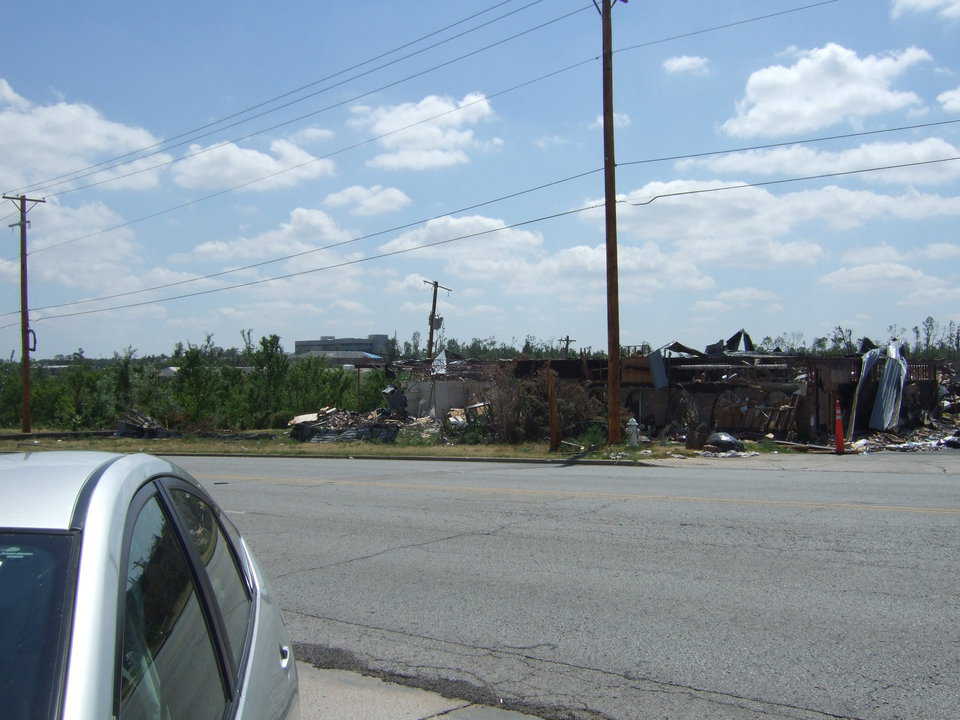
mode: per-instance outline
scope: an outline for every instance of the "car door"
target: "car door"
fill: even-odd
[[[296,673],[276,606],[265,602],[251,561],[232,525],[199,486],[178,477],[161,477],[140,491],[132,506],[126,557],[123,634],[118,693],[119,717],[156,720],[223,718],[282,720],[297,712]],[[170,581],[161,587],[150,582],[150,574],[167,576]]]
[[[139,491],[131,504],[124,532],[118,625],[119,637],[114,699],[115,715],[124,720],[177,720],[181,718],[212,720],[226,717],[237,696],[228,654],[224,652],[216,618],[208,601],[209,594],[191,559],[191,548],[184,540],[175,516],[157,486],[150,482]]]

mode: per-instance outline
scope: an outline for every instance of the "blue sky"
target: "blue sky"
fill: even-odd
[[[0,35],[0,187],[49,199],[30,214],[31,307],[40,358],[83,348],[89,357],[133,347],[141,354],[169,352],[177,341],[239,345],[241,330],[280,335],[285,346],[322,335],[425,334],[432,279],[454,290],[439,297],[448,337],[577,338],[575,347],[606,346],[603,213],[593,210],[495,232],[497,228],[595,204],[603,197],[600,172],[464,212],[460,209],[601,167],[600,17],[588,0],[312,3],[191,3],[172,1],[159,6],[115,2],[47,3],[42,21],[23,3],[6,8]],[[800,332],[809,341],[839,324],[881,340],[890,325],[911,328],[927,316],[960,322],[960,161],[833,178],[648,200],[658,195],[960,156],[960,123],[692,159],[631,164],[638,161],[960,119],[960,0],[843,0],[679,39],[652,42],[808,5],[803,0],[631,1],[614,9],[615,76],[621,276],[621,342],[706,344],[745,326],[755,338]],[[17,230],[9,229],[0,259],[0,312],[19,309]],[[332,266],[295,277],[165,302],[163,298]],[[0,352],[19,356],[18,316],[0,332]],[[335,74],[449,25],[444,31],[343,74]],[[217,121],[307,84],[307,88],[223,123]],[[41,318],[131,303],[137,307],[70,317]],[[206,279],[195,278],[292,255],[299,256]],[[68,306],[63,303],[118,294],[117,298]],[[576,68],[511,89],[582,61]],[[524,35],[456,60],[520,32]],[[474,238],[416,248],[479,232]]]

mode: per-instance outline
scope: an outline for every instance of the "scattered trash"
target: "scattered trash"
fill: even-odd
[[[723,452],[717,452],[705,450],[697,453],[699,457],[722,458],[730,458],[734,457],[745,458],[758,456],[760,453],[756,451],[739,451],[731,450]]]

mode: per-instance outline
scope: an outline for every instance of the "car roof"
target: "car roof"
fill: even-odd
[[[78,501],[89,479],[123,456],[115,453],[93,452],[38,452],[0,455],[0,528],[43,529],[68,530]]]

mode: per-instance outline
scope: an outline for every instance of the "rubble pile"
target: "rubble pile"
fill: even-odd
[[[133,410],[128,410],[119,417],[115,434],[118,437],[141,438],[163,438],[176,435],[165,428],[161,423],[150,417]]]
[[[339,442],[367,441],[388,443],[395,442],[397,438],[431,440],[440,436],[440,423],[432,417],[409,418],[382,408],[366,413],[339,409],[334,407],[325,407],[317,412],[297,416],[290,420],[290,437],[301,442],[328,443]]]
[[[290,437],[301,442],[341,442],[360,441],[393,442],[396,438],[404,421],[390,416],[389,410],[380,409],[367,413],[344,410],[333,407],[325,407],[317,412],[294,417],[288,424],[291,428]]]

